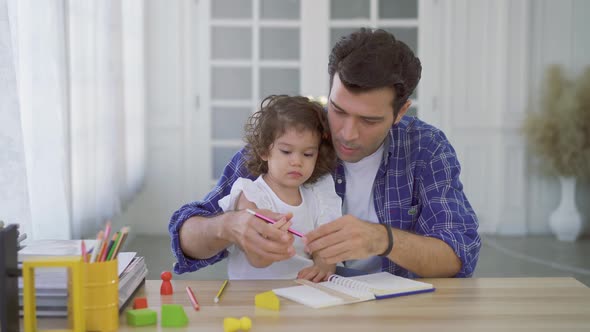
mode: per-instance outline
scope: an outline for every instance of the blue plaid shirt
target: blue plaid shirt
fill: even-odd
[[[379,222],[416,234],[440,239],[449,245],[461,260],[463,266],[456,277],[471,277],[477,264],[481,242],[477,232],[478,220],[463,191],[463,186],[459,179],[460,167],[454,149],[441,131],[413,117],[405,117],[390,129],[382,160],[374,182],[373,191],[375,208]],[[193,216],[212,217],[223,212],[218,205],[218,200],[229,194],[234,181],[240,177],[256,179],[247,172],[242,149],[235,155],[226,167],[216,186],[203,200],[187,204],[174,213],[169,224],[169,231],[172,242],[172,249],[177,261],[174,266],[174,272],[179,273],[194,271],[219,261],[228,256],[227,249],[207,259],[195,259],[185,256],[180,246],[179,231],[184,221]],[[386,258],[382,258],[382,270],[404,277],[414,278],[419,276],[403,268]],[[333,175],[338,195],[343,198],[345,194],[346,182],[343,165],[340,161]]]

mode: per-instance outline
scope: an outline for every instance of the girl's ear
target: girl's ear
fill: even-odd
[[[260,158],[264,161],[268,161],[268,157],[273,146],[273,144],[271,144],[266,151],[259,151]]]

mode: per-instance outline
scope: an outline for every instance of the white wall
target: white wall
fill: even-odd
[[[527,82],[524,77],[527,71],[528,14],[530,10],[526,1],[497,0],[493,1],[481,0],[433,1],[423,0],[421,4],[431,3],[429,16],[424,18],[430,29],[422,34],[423,66],[423,87],[427,87],[436,100],[429,104],[427,99],[420,111],[421,118],[443,130],[456,150],[462,166],[461,180],[464,185],[464,190],[478,216],[482,233],[520,234],[526,233],[526,194],[525,149],[519,128],[526,109]]]
[[[585,67],[590,66],[590,22],[588,18],[590,14],[590,1],[579,0],[554,1],[550,0],[531,1],[532,6],[530,80],[530,102],[531,108],[538,108],[540,84],[546,67],[551,64],[562,64],[568,75],[579,75]],[[549,233],[548,217],[558,204],[560,196],[560,188],[557,179],[546,175],[539,171],[538,162],[535,158],[529,158],[529,202],[530,210],[528,227],[529,233],[536,234]],[[590,216],[590,183],[578,183],[576,196],[577,205],[586,221],[586,234],[589,230]]]

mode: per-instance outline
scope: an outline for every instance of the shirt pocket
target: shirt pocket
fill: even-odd
[[[409,230],[413,229],[416,222],[421,211],[421,204],[416,205],[399,207],[395,207],[391,209],[390,215],[392,218],[392,226],[404,230]]]

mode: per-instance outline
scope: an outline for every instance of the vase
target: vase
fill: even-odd
[[[561,187],[561,199],[559,205],[551,214],[549,220],[550,227],[554,235],[561,241],[573,242],[578,238],[582,230],[582,217],[576,206],[575,199],[576,178],[559,176],[559,180]]]

